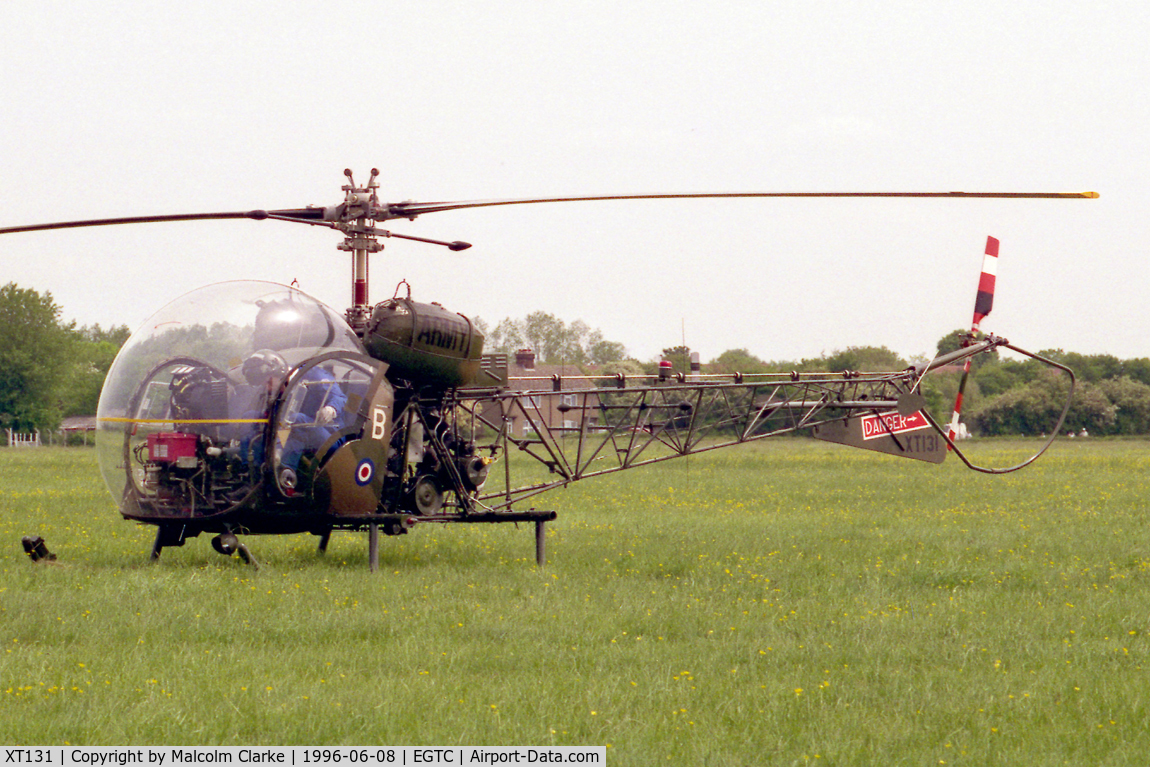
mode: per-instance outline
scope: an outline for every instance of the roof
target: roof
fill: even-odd
[[[61,424],[61,430],[66,431],[77,431],[81,430],[88,431],[95,430],[97,426],[97,418],[94,414],[90,416],[75,416],[64,418]]]

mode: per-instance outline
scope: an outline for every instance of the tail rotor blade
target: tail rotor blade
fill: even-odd
[[[973,340],[979,331],[981,322],[991,311],[993,304],[999,249],[999,240],[988,235],[981,275],[979,281],[969,342]],[[964,362],[962,376],[960,380],[954,408],[948,434],[950,441],[954,440],[958,431],[965,387],[973,361],[968,357]]]
[[[964,395],[964,391],[971,365],[971,359],[967,358],[964,362],[962,377],[961,377],[951,420],[948,431],[948,436],[952,443],[955,439],[960,425],[960,416]]]
[[[973,318],[972,333],[976,333],[982,320],[990,313],[993,303],[999,248],[999,240],[993,237],[988,237],[985,252],[977,293]]]

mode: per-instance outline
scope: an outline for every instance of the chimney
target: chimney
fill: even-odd
[[[530,349],[521,349],[516,352],[515,359],[516,365],[521,368],[528,370],[534,370],[535,366],[535,353]]]

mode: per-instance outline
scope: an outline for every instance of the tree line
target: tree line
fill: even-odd
[[[82,326],[60,320],[62,311],[50,295],[8,284],[0,288],[0,427],[21,431],[56,429],[64,417],[95,415],[104,378],[121,346],[131,334],[127,326]],[[987,435],[1041,435],[1053,429],[1070,385],[1066,376],[1036,361],[1004,359],[996,352],[977,356],[964,393],[964,420],[973,433]],[[1098,435],[1150,434],[1150,358],[1122,359],[1107,354],[1087,355],[1055,349],[1039,353],[1074,370],[1078,380],[1064,429]],[[627,356],[624,344],[605,339],[602,333],[581,320],[568,323],[549,313],[537,310],[519,319],[505,318],[491,328],[477,318],[476,324],[486,337],[485,350],[512,354],[520,348],[533,348],[540,363],[584,366],[588,372],[655,373],[659,360],[640,361]],[[716,374],[786,372],[892,371],[930,361],[924,357],[905,359],[883,346],[851,347],[815,358],[787,361],[764,361],[743,348],[726,350],[703,366],[702,372]],[[922,390],[932,415],[941,423],[949,420],[962,371],[957,367],[935,372],[924,380]],[[661,357],[671,360],[676,372],[688,372],[690,349],[682,345],[665,348]],[[960,328],[938,340],[938,355],[960,348],[968,333]]]
[[[9,283],[0,288],[0,427],[17,431],[47,430],[57,428],[64,417],[95,414],[104,378],[118,351],[131,333],[126,325],[104,329],[98,325],[78,327],[75,322],[66,323],[61,320],[61,308],[57,306],[49,293],[44,294]]]
[[[578,319],[569,323],[547,312],[535,311],[520,319],[505,318],[490,329],[482,319],[476,319],[476,324],[485,336],[484,349],[489,352],[513,354],[519,349],[530,348],[535,352],[537,361],[544,364],[569,364],[598,366],[624,359],[627,351],[622,343],[606,340],[601,332]]]
[[[1069,392],[1070,380],[1065,374],[1034,359],[1005,359],[995,351],[973,357],[972,370],[965,387],[962,419],[973,433],[988,436],[1049,434],[1057,422]],[[1062,430],[1102,436],[1150,434],[1150,358],[1121,359],[1109,354],[1088,355],[1049,348],[1037,354],[1073,369],[1076,379],[1074,393]],[[905,360],[886,347],[851,347],[819,358],[779,362],[764,362],[743,349],[728,350],[704,367],[706,373],[811,371],[892,371],[931,361],[924,357]],[[960,365],[930,373],[923,381],[921,388],[932,416],[941,424],[949,421],[962,374]],[[960,328],[941,338],[936,353],[941,355],[960,348],[968,332]]]

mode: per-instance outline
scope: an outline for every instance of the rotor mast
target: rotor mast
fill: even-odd
[[[374,212],[380,209],[377,191],[379,186],[376,180],[379,173],[378,169],[372,168],[370,177],[365,187],[356,186],[351,169],[343,171],[349,183],[341,187],[345,195],[343,220],[335,226],[345,234],[344,241],[337,246],[340,250],[350,252],[352,256],[352,281],[351,304],[346,313],[346,318],[350,326],[358,333],[362,332],[370,316],[369,294],[369,255],[381,251],[384,247],[379,241],[374,225]]]

